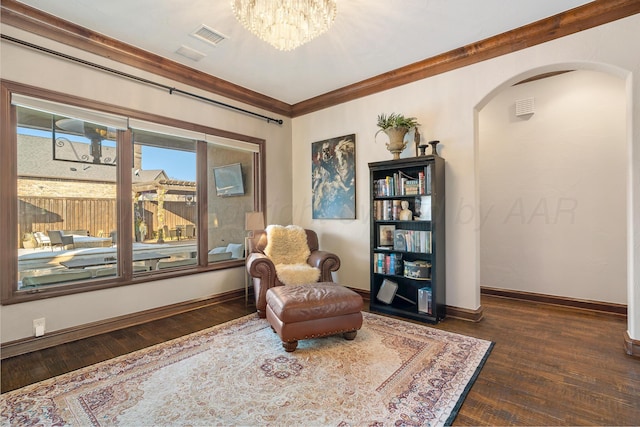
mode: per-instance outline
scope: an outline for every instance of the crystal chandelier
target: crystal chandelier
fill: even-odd
[[[287,51],[294,49],[327,31],[334,21],[336,14],[336,0],[232,0],[232,8],[236,17],[244,27],[263,40],[280,50]]]

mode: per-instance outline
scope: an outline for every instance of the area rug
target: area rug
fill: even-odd
[[[197,426],[228,425],[253,426],[269,425],[286,426],[316,426],[447,425],[451,423],[492,348],[491,342],[365,312],[363,326],[353,342],[337,336],[300,341],[296,352],[286,354],[279,339],[265,320],[254,314],[196,333],[3,394],[0,400],[1,425],[147,426],[193,425]]]

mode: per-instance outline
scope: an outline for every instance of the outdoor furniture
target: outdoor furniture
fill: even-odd
[[[33,235],[36,240],[37,243],[39,248],[43,248],[46,246],[51,247],[51,241],[49,237],[42,232],[34,232]]]
[[[65,270],[63,271],[55,272],[48,274],[24,277],[22,280],[22,288],[36,286],[54,284],[85,279],[90,279],[92,276],[92,272],[85,270]]]
[[[72,258],[72,259],[65,261],[60,261],[60,264],[71,269],[83,269],[87,267],[96,266],[116,264],[117,262],[114,250],[113,255],[103,256],[92,256]],[[133,252],[133,261],[144,261],[147,268],[151,270],[157,269],[158,260],[170,258],[170,255],[154,252],[141,251],[141,252]]]
[[[284,349],[288,352],[292,352],[297,348],[298,340],[313,338],[342,333],[345,339],[350,340],[354,339],[363,322],[362,312],[363,300],[359,294],[343,286],[330,282],[323,282],[294,286],[282,286],[269,289],[266,294],[266,317],[274,331],[280,336]]]
[[[161,261],[158,262],[158,270],[183,266],[196,265],[198,260],[195,258],[186,258],[184,259]]]
[[[60,246],[61,250],[65,249],[67,245],[74,246],[74,240],[72,235],[65,235],[62,231],[58,230],[52,230],[47,232],[51,243],[51,247],[52,251],[55,246]]]
[[[73,235],[74,243],[74,249],[84,248],[105,247],[112,247],[112,239],[108,237],[101,237],[81,236]]]
[[[177,225],[176,228],[176,235],[178,240],[180,240],[181,236],[183,238],[188,238],[188,236],[186,233],[186,225]]]

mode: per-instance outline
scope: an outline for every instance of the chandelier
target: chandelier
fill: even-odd
[[[232,7],[234,14],[243,26],[261,39],[282,51],[290,51],[311,40],[328,30],[334,21],[336,14],[336,0],[232,0]]]

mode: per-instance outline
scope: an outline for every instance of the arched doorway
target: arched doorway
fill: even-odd
[[[616,304],[627,304],[627,228],[626,224],[628,139],[627,130],[627,85],[621,73],[608,69],[594,70],[592,65],[570,65],[533,70],[506,82],[486,97],[478,108],[477,156],[480,210],[480,286]]]

